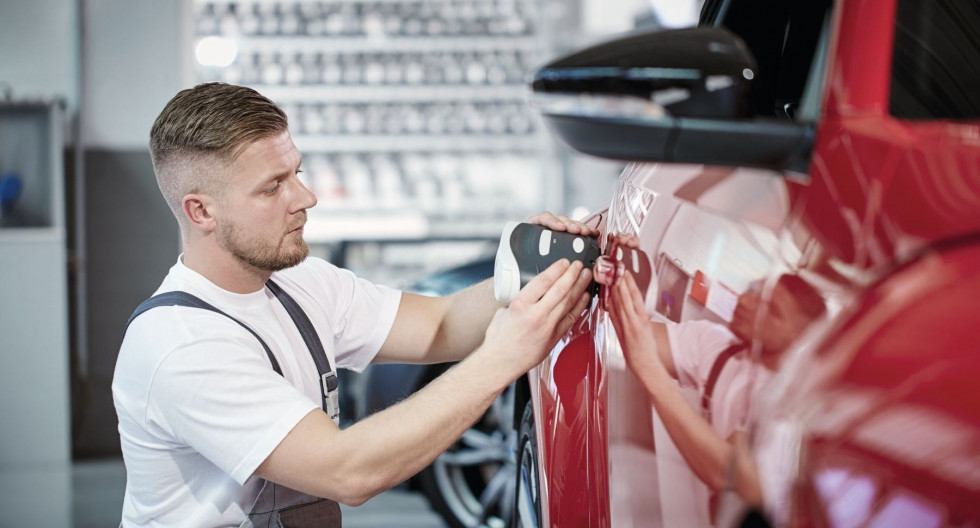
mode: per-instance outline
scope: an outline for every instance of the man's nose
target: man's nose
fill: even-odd
[[[317,196],[311,191],[301,181],[297,180],[299,193],[297,201],[297,210],[305,210],[314,207],[317,203]]]

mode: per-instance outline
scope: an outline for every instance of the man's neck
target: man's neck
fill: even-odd
[[[257,269],[247,264],[220,248],[203,247],[191,244],[184,244],[182,261],[185,266],[200,274],[219,287],[230,292],[243,294],[256,292],[262,289],[272,273]]]

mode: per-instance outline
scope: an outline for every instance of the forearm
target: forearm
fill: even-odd
[[[324,444],[322,460],[326,461],[322,479],[314,494],[333,497],[350,504],[358,504],[416,474],[455,442],[469,426],[477,420],[501,392],[519,373],[509,371],[492,359],[495,355],[492,350],[481,349],[412,396],[399,404],[366,419],[341,432],[336,440]]]
[[[493,299],[492,280],[488,280],[446,297],[428,297],[410,293],[403,293],[394,325],[374,361],[378,363],[408,363],[425,364],[457,361],[469,355],[483,342],[484,334],[497,309],[503,307]]]
[[[312,411],[298,423],[254,472],[258,476],[304,492],[356,505],[415,474],[451,445],[473,423],[477,420],[497,396],[515,379],[540,361],[561,335],[565,335],[590,298],[584,291],[592,275],[577,262],[558,261],[531,280],[507,309],[497,311],[485,333],[485,341],[473,354],[408,399],[343,431],[320,411]],[[398,332],[397,346],[412,336],[409,331]],[[385,345],[396,347],[390,336]]]
[[[709,423],[689,405],[675,385],[674,381],[663,367],[652,363],[641,367],[634,367],[674,443],[698,478],[712,489],[717,490],[724,486],[733,451],[733,447],[716,433]]]
[[[438,360],[434,362],[457,361],[463,359],[476,349],[483,341],[485,332],[497,309],[505,306],[495,300],[493,290],[493,279],[491,278],[445,298],[445,314],[433,340],[429,357]]]

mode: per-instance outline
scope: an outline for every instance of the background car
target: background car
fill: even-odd
[[[655,321],[726,320],[735,298],[756,279],[771,285],[780,274],[794,273],[819,290],[829,313],[799,336],[785,363],[752,406],[753,458],[758,465],[768,519],[778,525],[919,526],[968,525],[979,523],[980,414],[972,403],[980,361],[972,330],[980,320],[980,273],[980,70],[972,58],[980,55],[980,7],[974,2],[906,0],[845,0],[829,1],[707,0],[697,29],[634,34],[563,57],[542,68],[534,77],[535,102],[554,132],[576,150],[603,157],[651,163],[632,164],[622,175],[608,210],[594,216],[605,234],[634,234],[654,274],[646,288],[646,310]],[[707,489],[695,478],[678,478],[685,465],[638,382],[627,370],[608,316],[597,298],[587,316],[516,389],[515,408],[519,434],[516,524],[523,526],[647,526],[730,525],[744,518],[744,509],[710,512]]]
[[[423,492],[434,510],[441,514],[448,525],[454,527],[504,527],[512,516],[515,479],[514,446],[516,442],[516,433],[513,423],[513,387],[495,400],[484,416],[465,433],[458,442],[410,481],[409,485]],[[419,365],[395,364],[371,365],[365,373],[351,383],[355,388],[349,398],[349,415],[359,419],[385,408],[407,397],[450,368],[453,364]],[[448,295],[493,276],[493,259],[482,259],[464,265],[444,270],[420,280],[406,289],[418,294],[436,296]]]

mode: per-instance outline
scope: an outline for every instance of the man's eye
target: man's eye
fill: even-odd
[[[276,183],[265,190],[265,194],[270,195],[275,194],[279,187],[279,182],[276,182]]]

